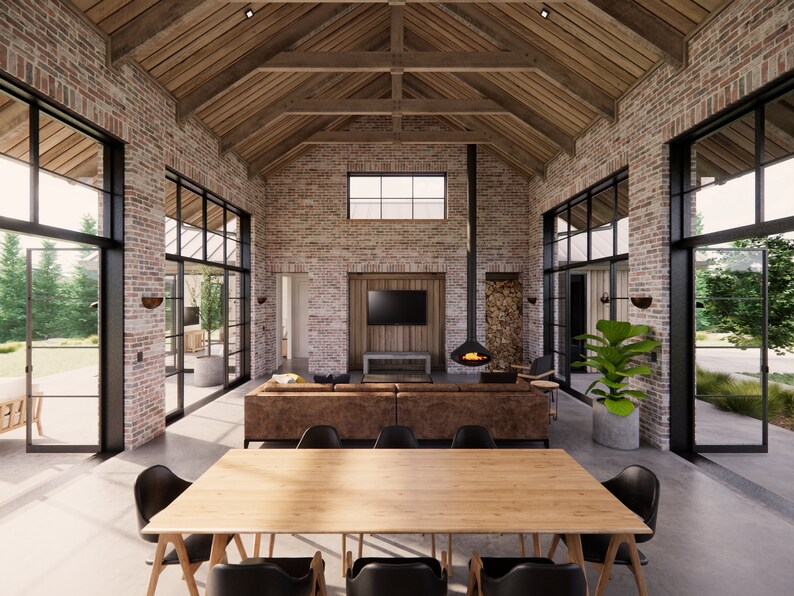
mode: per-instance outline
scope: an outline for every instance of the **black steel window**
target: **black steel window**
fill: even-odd
[[[401,220],[420,219],[444,219],[446,215],[446,174],[354,174],[348,174],[348,219],[397,219]]]

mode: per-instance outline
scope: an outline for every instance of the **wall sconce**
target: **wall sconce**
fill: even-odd
[[[151,310],[156,308],[162,304],[163,300],[163,296],[151,296],[147,297],[145,296],[141,298],[142,305],[147,309]]]
[[[605,291],[599,299],[602,304],[609,304],[611,300],[609,294]]]
[[[257,303],[261,305],[262,304],[264,304],[267,300],[267,296],[258,296],[257,299]]]
[[[92,302],[89,306],[89,308],[96,309],[98,308],[98,301],[94,301],[96,302]]]
[[[629,298],[634,306],[640,309],[646,309],[650,307],[653,300],[651,296],[636,296]]]
[[[527,298],[527,302],[532,305],[536,304],[537,300],[537,297],[535,296],[528,296]]]

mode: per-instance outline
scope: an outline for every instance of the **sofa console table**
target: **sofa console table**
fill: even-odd
[[[368,374],[369,370],[370,360],[400,360],[415,359],[424,360],[425,366],[425,374],[431,374],[431,356],[430,352],[365,352],[363,355],[363,374]]]

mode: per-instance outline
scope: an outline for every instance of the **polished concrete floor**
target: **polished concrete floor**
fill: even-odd
[[[194,480],[228,449],[242,446],[243,395],[262,381],[252,381],[170,426],[164,435],[138,449],[104,460],[92,459],[75,466],[59,480],[4,504],[0,512],[0,559],[3,571],[0,592],[3,596],[76,595],[85,596],[145,594],[149,571],[143,560],[152,553],[152,546],[138,538],[131,490],[137,473],[156,462],[166,464],[182,476]],[[552,424],[551,447],[564,448],[598,479],[607,479],[630,463],[640,463],[654,470],[661,480],[662,490],[657,536],[641,548],[651,560],[645,572],[651,595],[773,596],[791,594],[794,583],[794,567],[791,563],[794,521],[750,499],[678,457],[644,446],[633,452],[618,452],[593,444],[590,438],[590,410],[583,403],[562,395],[559,420]],[[330,594],[344,594],[340,568],[340,537],[334,536],[280,536],[276,543],[277,555],[306,555],[320,548],[326,561]],[[451,594],[465,594],[466,562],[472,549],[491,555],[516,555],[516,536],[456,536]],[[365,554],[411,554],[429,552],[426,536],[369,536],[365,538]],[[186,594],[178,569],[167,569],[160,578],[159,596]],[[630,572],[618,567],[608,589],[609,595],[636,594]],[[202,586],[206,575],[204,566],[197,575]],[[239,558],[234,549],[229,549],[231,561]],[[588,578],[594,583],[596,576],[592,569]],[[253,539],[245,537],[249,549]]]

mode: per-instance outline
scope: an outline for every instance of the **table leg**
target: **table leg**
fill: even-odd
[[[162,562],[164,557],[168,539],[167,535],[160,534],[155,553],[149,582],[147,592],[147,596],[154,596],[159,576],[162,571],[163,566]]]
[[[196,585],[194,576],[184,541],[181,534],[167,534],[167,540],[173,543],[176,551],[188,590],[191,596],[200,596]]]
[[[648,592],[645,583],[644,576],[637,549],[634,535],[630,534],[626,536],[626,541],[629,552],[631,563],[631,569],[633,573],[638,590],[639,596],[647,596]]]
[[[580,536],[579,534],[566,534],[566,540],[568,555],[568,561],[578,564],[582,569],[585,577],[586,593],[589,596],[589,587],[587,586],[586,565],[584,560],[582,546]]]
[[[626,540],[627,535],[619,534],[614,534],[611,539],[606,553],[596,589],[595,595],[599,596],[604,594],[609,581],[616,555],[620,544]]]

